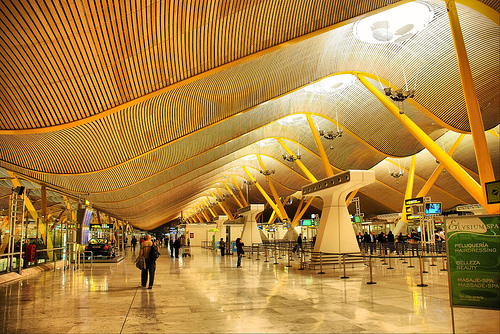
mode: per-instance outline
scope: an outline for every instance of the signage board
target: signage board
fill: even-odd
[[[423,204],[424,203],[424,199],[423,197],[419,197],[417,198],[409,199],[405,200],[405,204],[406,206],[419,204]]]
[[[499,180],[485,183],[486,190],[487,202],[489,204],[493,204],[500,203],[500,181]]]
[[[450,303],[452,307],[456,306],[495,309],[500,309],[500,240],[499,215],[490,215],[486,216],[470,216],[446,217],[445,222],[446,238],[447,242],[450,294]]]

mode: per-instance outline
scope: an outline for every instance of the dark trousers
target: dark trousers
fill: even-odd
[[[175,258],[178,258],[179,256],[179,248],[175,248]]]
[[[142,270],[141,273],[141,282],[142,286],[146,286],[148,278],[148,272],[149,274],[149,286],[152,287],[154,282],[155,271],[156,267],[156,263],[155,262],[149,263],[146,259],[146,269]]]
[[[220,248],[221,252],[221,256],[224,256],[225,252],[225,247],[221,247],[223,248]]]
[[[172,245],[170,248],[170,251],[171,257],[174,257],[174,249]]]
[[[237,267],[241,267],[241,261],[243,254],[238,254],[238,256]]]

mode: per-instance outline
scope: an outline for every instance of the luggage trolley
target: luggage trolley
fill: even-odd
[[[183,257],[187,257],[187,256],[191,257],[190,246],[183,246],[182,249],[182,255]]]

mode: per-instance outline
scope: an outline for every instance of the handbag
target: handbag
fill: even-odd
[[[138,257],[135,262],[138,269],[142,270],[146,269],[146,266],[145,259],[144,255],[142,255]]]

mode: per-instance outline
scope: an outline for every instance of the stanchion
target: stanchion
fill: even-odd
[[[414,266],[412,264],[412,255],[409,255],[409,264],[408,268],[414,268]]]
[[[291,267],[290,261],[291,259],[291,255],[292,257],[290,249],[288,247],[288,265],[287,263],[286,267]]]
[[[275,243],[274,248],[274,263],[272,264],[276,265],[279,264],[277,260],[277,248]]]
[[[323,272],[322,265],[322,252],[320,252],[320,272],[317,273],[320,274],[325,274],[325,272]]]
[[[422,266],[423,270],[422,273],[428,273],[428,271],[426,271],[425,264],[425,257],[422,257],[420,258],[422,262]]]
[[[260,260],[259,245],[258,243],[257,248],[257,256],[256,260],[259,261]]]
[[[372,276],[372,266],[371,253],[369,256],[369,267],[370,281],[366,283],[369,284],[375,284],[377,283],[373,281]]]
[[[263,262],[269,262],[268,257],[268,246],[265,246],[265,261]]]
[[[439,270],[442,271],[447,271],[445,257],[443,256],[442,258],[443,268]]]
[[[342,279],[346,279],[350,277],[346,276],[345,258],[345,254],[342,254],[343,262],[343,270],[344,274],[342,275],[345,275],[340,278]]]
[[[389,259],[389,267],[386,269],[395,269],[392,267],[391,260],[391,255],[390,252],[388,257]]]
[[[386,258],[386,254],[385,249],[384,249],[382,261],[383,262],[382,265],[387,265]],[[382,249],[385,247],[382,245],[381,248]],[[382,253],[382,250],[381,251]]]
[[[420,287],[425,287],[429,285],[423,283],[423,269],[422,258],[420,254],[419,259],[420,269],[420,273],[421,283],[416,285]]]

